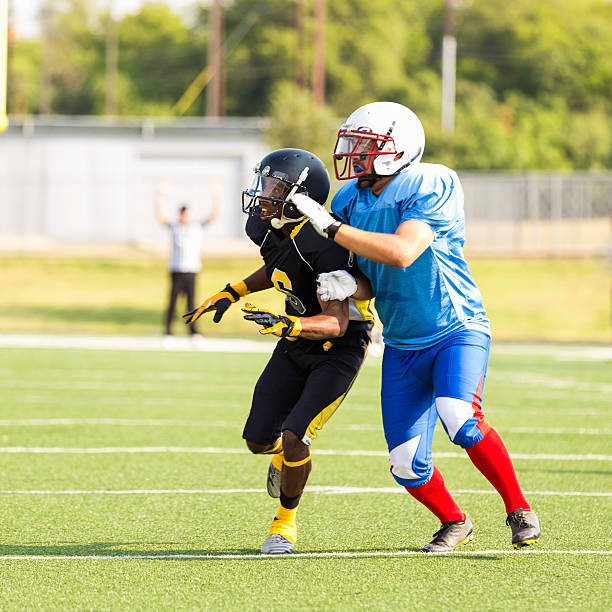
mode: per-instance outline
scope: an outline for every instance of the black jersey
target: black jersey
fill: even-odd
[[[339,270],[356,271],[352,254],[343,247],[319,235],[307,220],[296,225],[290,235],[286,236],[279,230],[271,229],[269,225],[255,217],[249,217],[246,226],[247,235],[258,245],[265,264],[267,277],[279,291],[285,295],[285,308],[288,315],[309,317],[322,313],[317,297],[316,277],[321,273]],[[349,298],[349,331],[356,329],[370,329],[373,323],[373,316],[369,309],[369,300],[355,300]]]

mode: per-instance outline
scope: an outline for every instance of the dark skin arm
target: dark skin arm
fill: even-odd
[[[261,266],[260,268],[244,279],[245,284],[250,292],[255,292],[264,290],[273,287],[272,282],[268,278],[266,274],[266,270],[265,266]]]
[[[356,270],[354,274],[358,286],[357,290],[351,297],[358,300],[368,300],[374,298],[374,294],[369,280],[360,270]]]
[[[317,296],[322,312],[311,317],[300,317],[300,321],[302,325],[302,330],[300,337],[311,340],[329,339],[343,336],[348,326],[349,318],[348,300],[323,302]]]
[[[323,302],[317,297],[322,310],[320,314],[310,317],[300,317],[300,321],[302,325],[301,337],[312,340],[326,339],[343,336],[348,326],[348,300]],[[243,280],[250,292],[255,292],[264,290],[273,287],[273,283],[268,279],[265,266],[263,266]]]

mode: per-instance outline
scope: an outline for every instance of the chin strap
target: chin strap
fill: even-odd
[[[296,193],[298,188],[306,179],[309,173],[309,167],[305,166],[297,180],[294,184],[291,190],[285,199],[285,203],[282,210],[280,218],[273,218],[271,221],[271,225],[276,229],[281,229],[285,224],[298,222],[303,220],[306,217],[303,215],[296,219],[291,219],[284,216],[284,209],[287,202]]]
[[[280,218],[272,218],[270,222],[271,226],[275,229],[281,229],[285,224],[291,222],[283,216]]]

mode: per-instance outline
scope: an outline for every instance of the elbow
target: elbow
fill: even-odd
[[[344,336],[348,328],[348,324],[349,322],[348,318],[337,318],[332,330],[330,328],[328,336],[330,338],[338,338]]]
[[[414,255],[412,251],[403,249],[402,250],[394,251],[391,255],[389,265],[399,268],[406,268],[410,266],[414,261]]]
[[[406,268],[412,265],[425,249],[421,249],[418,244],[409,244],[402,242],[396,247],[390,255],[392,261],[388,263],[395,267],[402,268]]]
[[[338,322],[338,331],[336,335],[336,337],[343,337],[346,332],[348,328],[348,324],[349,322],[348,317],[337,320],[339,321]]]

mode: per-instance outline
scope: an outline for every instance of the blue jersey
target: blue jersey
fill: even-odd
[[[375,306],[384,327],[384,339],[386,344],[402,350],[417,350],[434,345],[456,330],[463,328],[478,330],[490,334],[489,324],[478,288],[473,280],[463,253],[465,230],[463,191],[457,174],[443,165],[420,163],[409,167],[392,179],[380,196],[374,195],[370,189],[358,189],[356,180],[351,181],[340,189],[331,202],[332,212],[342,221],[354,227],[369,231],[392,234],[402,222],[413,219],[426,223],[433,231],[434,241],[411,266],[403,269],[373,262],[357,255],[359,267],[370,280],[376,298]]]

